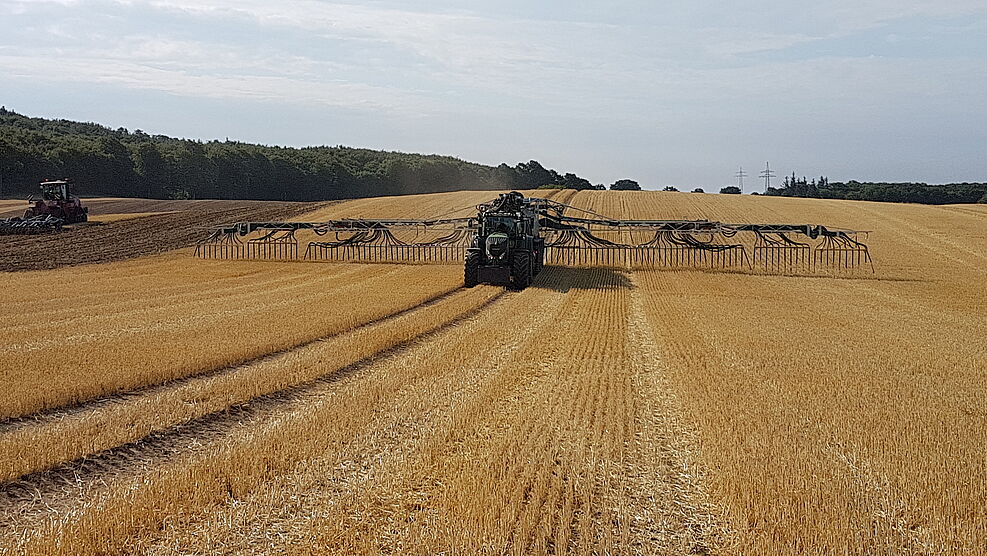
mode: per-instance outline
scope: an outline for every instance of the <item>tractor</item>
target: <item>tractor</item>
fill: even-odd
[[[60,219],[66,224],[88,221],[88,208],[83,206],[78,198],[72,194],[72,181],[68,178],[61,180],[51,180],[43,181],[40,185],[42,194],[40,198],[30,197],[28,201],[32,206],[25,211],[23,218],[26,220],[39,217],[50,217]]]
[[[467,288],[482,283],[508,285],[513,289],[520,290],[526,288],[544,266],[545,242],[539,231],[539,209],[517,191],[500,195],[499,199],[484,205],[480,205],[477,218],[478,230],[465,256],[464,282]]]

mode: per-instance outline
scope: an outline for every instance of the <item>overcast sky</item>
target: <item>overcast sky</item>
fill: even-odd
[[[598,184],[632,177],[646,186],[717,187],[731,183],[740,164],[750,173],[746,190],[756,189],[755,177],[768,160],[779,174],[829,175],[833,179],[944,181],[987,180],[987,0],[817,0],[811,3],[769,0],[709,2],[705,8],[693,0],[582,2],[578,8],[565,1],[501,1],[361,2],[242,0],[94,0],[28,1],[0,0],[0,105],[28,115],[74,119],[181,137],[236,140],[283,145],[343,145],[452,155],[488,164],[536,159],[547,166],[576,173]]]

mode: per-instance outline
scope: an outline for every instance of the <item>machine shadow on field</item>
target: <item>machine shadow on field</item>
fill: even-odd
[[[546,265],[534,280],[530,287],[550,290],[565,293],[575,290],[622,289],[630,289],[634,287],[625,270],[601,267],[582,268]]]

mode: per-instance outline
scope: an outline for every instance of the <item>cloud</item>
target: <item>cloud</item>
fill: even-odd
[[[446,70],[470,71],[484,67],[565,65],[573,62],[568,41],[577,33],[589,33],[600,26],[581,24],[556,24],[487,18],[474,15],[435,13],[305,0],[287,3],[276,3],[252,0],[239,1],[215,0],[196,2],[185,0],[151,0],[148,4],[153,7],[221,20],[235,18],[246,18],[263,27],[279,27],[300,30],[320,36],[354,40],[367,40],[390,45],[401,52],[413,54]]]
[[[98,56],[77,56],[43,57],[8,55],[0,54],[0,67],[5,75],[37,83],[67,81],[118,85],[133,89],[149,89],[188,97],[281,102],[402,113],[425,113],[436,109],[435,103],[430,100],[401,90],[354,83],[300,79],[282,75],[261,75],[256,72],[249,75],[235,72],[224,74],[207,71],[214,62],[206,63],[203,59],[187,61],[176,67],[177,63],[161,57],[158,65],[153,59],[135,60]],[[273,72],[280,64],[270,60],[265,63],[254,62],[254,69],[264,69]],[[191,48],[182,53],[195,52],[196,44]],[[166,49],[154,51],[160,56]]]
[[[953,93],[959,71],[980,75],[975,65],[955,60],[922,63],[845,54],[798,54],[794,48],[836,38],[848,40],[861,29],[877,29],[904,17],[951,17],[987,12],[981,1],[957,0],[946,5],[912,0],[821,0],[809,6],[765,0],[734,6],[707,7],[680,0],[655,5],[630,2],[630,12],[613,15],[625,23],[542,20],[467,12],[442,12],[308,0],[278,3],[258,0],[115,0],[60,2],[13,2],[20,11],[58,4],[74,24],[58,26],[76,34],[69,47],[57,40],[0,46],[0,72],[34,79],[88,81],[194,97],[245,99],[379,111],[411,117],[444,114],[482,114],[494,118],[559,118],[655,121],[693,118],[743,107],[782,105],[795,97],[829,111],[852,98],[868,106],[884,95],[906,100]],[[781,60],[752,54],[794,51],[793,57]],[[171,21],[158,30],[140,22]]]
[[[852,32],[876,28],[891,21],[908,18],[928,18],[932,19],[953,18],[987,13],[987,5],[981,0],[951,0],[947,2],[930,2],[923,0],[827,0],[809,11],[813,13],[825,12],[834,21],[841,32]]]

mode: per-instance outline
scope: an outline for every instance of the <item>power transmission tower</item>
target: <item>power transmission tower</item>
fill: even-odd
[[[738,186],[743,192],[744,183],[744,179],[748,174],[744,171],[742,165],[739,170],[735,175],[738,179]]]
[[[759,174],[760,178],[764,179],[765,183],[765,194],[770,187],[772,178],[776,177],[776,175],[770,168],[769,162],[766,162],[766,166],[764,171]]]

